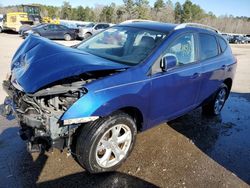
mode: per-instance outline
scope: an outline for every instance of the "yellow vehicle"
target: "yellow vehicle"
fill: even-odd
[[[51,19],[53,18],[48,17],[44,17],[42,18],[40,14],[40,10],[39,6],[35,5],[19,5],[16,12],[6,13],[8,14],[4,15],[3,22],[3,28],[0,29],[3,30],[12,30],[18,32],[23,27],[30,27],[31,25],[35,25],[41,23],[47,23],[60,24],[60,22],[59,18]]]
[[[49,17],[43,17],[42,19],[42,23],[49,23],[56,24],[60,24],[60,19],[59,18],[55,18],[53,19]]]
[[[8,14],[4,15],[3,22],[3,30],[12,30],[18,32],[19,32],[20,27],[25,24],[28,25],[33,25],[33,21],[30,21],[28,17],[28,14],[24,12],[14,12],[10,13],[6,13]]]

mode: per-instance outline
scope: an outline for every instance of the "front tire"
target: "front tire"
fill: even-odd
[[[136,125],[132,118],[128,115],[122,112],[119,112],[107,117],[99,119],[93,122],[83,125],[77,138],[76,145],[76,158],[79,164],[84,168],[91,173],[97,173],[111,171],[115,170],[124,162],[131,152],[135,143],[137,130],[136,129]]]
[[[224,105],[226,100],[227,100],[229,93],[228,86],[223,83],[219,89],[213,97],[213,98],[209,103],[202,106],[203,114],[217,116],[215,115],[219,115]]]

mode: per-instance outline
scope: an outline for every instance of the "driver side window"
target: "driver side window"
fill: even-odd
[[[185,34],[175,40],[167,49],[164,54],[167,55],[172,55],[176,57],[177,61],[177,66],[180,66],[195,62],[196,61],[195,54],[195,45],[194,34],[190,33],[186,34]]]

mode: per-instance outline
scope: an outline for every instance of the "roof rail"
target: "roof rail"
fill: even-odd
[[[183,23],[178,25],[173,29],[176,30],[181,29],[189,26],[192,27],[197,27],[213,31],[217,33],[220,33],[219,30],[218,30],[215,28],[205,25],[197,23]]]

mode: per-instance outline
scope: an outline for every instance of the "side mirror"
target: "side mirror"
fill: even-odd
[[[175,67],[177,64],[177,60],[176,56],[172,55],[167,55],[163,57],[162,57],[161,61],[160,66],[163,72],[167,72],[166,71],[171,69]]]

